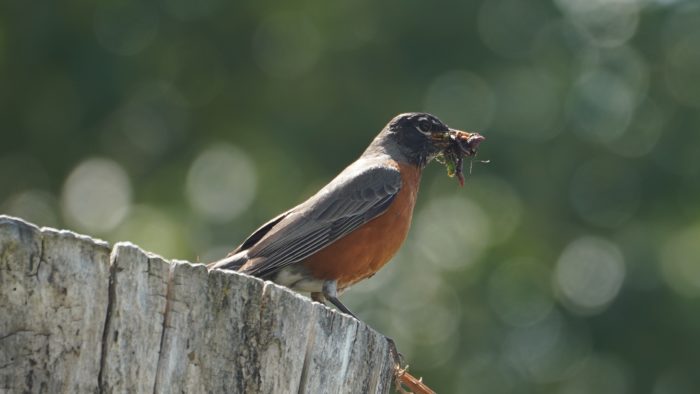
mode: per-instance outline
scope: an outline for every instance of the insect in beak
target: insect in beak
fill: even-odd
[[[464,176],[462,170],[463,164],[463,160],[465,156],[475,157],[480,143],[486,138],[475,132],[467,132],[459,130],[451,129],[449,131],[443,132],[438,143],[443,146],[442,151],[437,157],[437,161],[445,165],[447,169],[448,176],[452,177],[456,175],[462,187],[464,184]],[[471,172],[473,159],[470,163],[470,174]]]

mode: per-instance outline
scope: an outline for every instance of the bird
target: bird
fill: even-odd
[[[436,117],[428,113],[414,112],[397,115],[387,123],[362,154],[319,191],[305,201],[271,219],[256,230],[223,259],[207,264],[209,270],[219,269],[236,271],[271,281],[299,292],[310,293],[311,299],[322,303],[329,302],[342,312],[357,318],[338,298],[340,294],[355,284],[374,275],[393,257],[407,237],[413,214],[423,170],[428,163],[453,144],[450,134],[469,135],[467,154],[473,154],[484,137],[477,133],[469,133],[452,129]]]

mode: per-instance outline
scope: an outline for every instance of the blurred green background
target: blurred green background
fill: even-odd
[[[228,2],[223,0],[99,1],[7,1],[0,4],[0,211],[43,225],[71,229],[113,241],[129,240],[166,257],[206,262],[223,256],[262,222],[308,197],[356,157],[390,118],[403,111],[430,111],[455,128],[480,131],[488,138],[479,154],[491,164],[475,163],[463,189],[435,162],[426,170],[410,236],[399,255],[381,272],[342,297],[368,324],[396,340],[414,372],[440,393],[700,393],[700,9],[698,0],[567,0],[374,1]]]

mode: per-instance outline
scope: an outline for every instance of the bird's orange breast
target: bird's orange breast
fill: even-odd
[[[402,181],[401,189],[388,209],[383,213],[337,241],[301,262],[314,278],[326,280],[336,280],[338,289],[343,289],[374,274],[394,256],[406,238],[410,225],[420,183],[421,169],[413,165],[393,163],[400,170]]]

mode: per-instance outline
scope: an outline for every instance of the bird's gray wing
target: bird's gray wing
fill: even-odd
[[[270,220],[261,226],[245,239],[237,248],[230,252],[227,256],[228,257],[232,256],[243,250],[248,249],[254,245],[259,241],[278,223],[282,220],[294,210],[290,210],[281,214]]]
[[[276,218],[269,222],[264,235],[256,237],[257,232],[246,241],[256,238],[256,242],[247,249],[247,258],[250,263],[242,272],[259,277],[266,277],[289,265],[302,260],[329,245],[375,217],[385,212],[401,188],[401,177],[398,169],[383,165],[350,167],[309,200]]]

